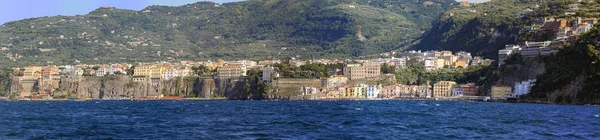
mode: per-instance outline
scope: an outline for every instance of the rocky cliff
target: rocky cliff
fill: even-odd
[[[244,85],[246,85],[246,78],[210,78],[188,77],[179,78],[167,80],[162,80],[158,79],[141,82],[133,82],[131,76],[117,75],[111,75],[102,77],[88,77],[62,78],[58,81],[59,85],[50,95],[56,97],[68,97],[100,99],[107,99],[124,97],[141,98],[153,97],[163,95],[168,95],[172,96],[209,98],[218,97],[225,97],[228,99],[248,99],[248,93],[244,92]],[[39,82],[35,80],[22,80],[19,82],[14,82],[13,88],[15,93],[24,93],[28,96],[36,96],[40,90]]]

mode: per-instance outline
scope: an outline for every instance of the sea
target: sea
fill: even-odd
[[[43,102],[21,101],[0,101],[0,139],[545,139],[600,139],[600,106],[581,106],[513,103],[439,101],[79,101],[59,101]]]

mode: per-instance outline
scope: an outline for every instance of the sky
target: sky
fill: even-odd
[[[241,0],[0,0],[0,24],[3,24],[7,22],[29,18],[48,16],[67,15],[65,16],[84,15],[102,6],[112,6],[123,9],[140,10],[151,5],[159,5],[176,6],[188,4],[200,1],[210,1],[220,3],[243,1]],[[490,0],[469,0],[472,2],[479,2],[488,1]]]
[[[158,5],[177,6],[203,1],[210,1],[220,3],[243,1],[241,0],[0,0],[0,24],[3,24],[7,22],[29,18],[48,16],[67,15],[67,16],[80,15],[84,15],[102,6],[112,6],[123,9],[140,10],[151,5]]]

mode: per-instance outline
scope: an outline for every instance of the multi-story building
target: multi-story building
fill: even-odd
[[[361,64],[347,64],[344,68],[344,76],[348,77],[351,80],[361,79],[366,78],[375,77],[379,76],[381,72],[381,68],[380,63],[376,62],[365,62]]]
[[[42,72],[42,67],[36,66],[27,66],[29,67],[25,67],[25,69],[23,73],[23,75],[24,79],[36,79],[41,78]]]
[[[454,62],[454,67],[458,67],[467,68],[467,60],[465,59],[457,59],[455,63]]]
[[[262,80],[268,83],[269,83],[274,79],[272,78],[277,78],[278,76],[279,75],[275,72],[275,68],[271,66],[265,66],[262,71],[263,75],[262,76]]]
[[[500,66],[504,65],[506,59],[507,59],[514,53],[518,53],[521,49],[522,48],[518,45],[506,45],[505,49],[501,50],[499,50],[498,55],[498,67],[502,67]]]
[[[171,65],[169,64],[159,64],[157,65],[142,65],[135,67],[133,77],[133,81],[146,81],[152,79],[160,79],[164,78],[164,71],[171,68]]]
[[[354,92],[355,90],[355,97],[358,98],[366,98],[367,96],[367,90],[368,86],[364,84],[359,84],[353,88],[355,88]]]
[[[59,71],[58,67],[54,66],[47,66],[43,68],[42,73],[42,77],[49,78],[59,77]]]
[[[434,97],[450,97],[452,94],[452,89],[456,86],[456,82],[450,81],[441,81],[433,85],[434,90],[433,88]]]
[[[436,59],[435,64],[435,68],[438,69],[444,68],[444,67],[446,63],[445,64],[446,60],[444,59]]]
[[[466,96],[477,96],[479,91],[478,85],[477,87],[474,83],[469,83],[467,84],[459,86],[463,89],[463,95]]]
[[[417,92],[418,93],[416,93],[418,97],[427,98],[431,98],[432,96],[432,87],[429,85],[422,85],[420,86],[416,86]]]
[[[104,76],[108,74],[108,71],[109,67],[107,66],[100,66],[96,71],[96,76]]]
[[[508,86],[498,85],[494,85],[496,86],[492,86],[492,97],[490,97],[494,100],[501,100],[506,98],[504,97],[510,97],[512,93],[512,87]]]
[[[425,68],[427,71],[431,71],[436,69],[436,60],[438,60],[433,58],[435,57],[427,57],[429,58],[425,59],[424,64]]]
[[[452,89],[452,96],[455,97],[459,97],[464,96],[464,89],[460,87],[456,87]]]
[[[367,98],[374,99],[378,98],[379,96],[379,91],[377,87],[378,86],[368,86],[367,89]]]
[[[242,77],[246,76],[246,74],[247,70],[245,66],[237,65],[227,65],[229,66],[224,66],[217,68],[217,76],[221,78],[238,77]]]
[[[163,75],[165,80],[171,79],[179,77],[183,77],[190,76],[192,72],[190,69],[182,68],[169,68],[171,69],[166,69],[163,71]]]
[[[404,57],[400,58],[392,58],[391,61],[392,62],[394,66],[399,67],[405,67],[406,65],[406,64],[408,57]]]
[[[536,80],[535,79],[531,79],[527,81],[517,82],[515,83],[514,90],[514,95],[513,93],[512,97],[520,97],[529,93]]]

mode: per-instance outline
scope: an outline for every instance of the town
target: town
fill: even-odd
[[[331,60],[327,59],[311,60],[297,60],[290,58],[279,60],[251,61],[247,60],[235,61],[225,61],[221,60],[200,62],[188,61],[182,61],[178,63],[159,62],[155,63],[91,65],[82,64],[78,65],[52,66],[29,66],[21,68],[14,68],[16,84],[11,87],[11,92],[19,95],[17,99],[28,100],[102,99],[106,100],[139,99],[147,100],[160,99],[181,99],[190,97],[182,94],[174,94],[173,87],[167,90],[162,83],[183,78],[224,79],[245,80],[250,78],[251,70],[259,71],[260,83],[273,86],[269,99],[283,99],[284,94],[289,99],[330,100],[381,99],[417,99],[460,100],[495,100],[499,101],[520,96],[526,94],[531,84],[516,84],[517,88],[512,92],[511,87],[494,86],[492,97],[479,95],[479,87],[473,83],[459,83],[452,81],[436,81],[432,83],[409,85],[397,83],[393,72],[386,72],[388,68],[395,69],[405,68],[412,64],[424,66],[427,72],[431,72],[441,69],[462,69],[479,66],[488,66],[492,64],[492,60],[472,56],[468,52],[432,51],[407,51],[405,52],[393,52],[381,54],[382,58],[366,60]],[[137,94],[109,93],[105,90],[90,91],[82,86],[91,79],[124,75],[127,79],[123,86],[139,83],[148,83],[148,87],[155,87],[156,91],[142,91],[146,94]],[[309,76],[289,75],[283,67],[294,67],[299,68],[312,67],[308,65],[332,66],[326,70],[326,74],[305,74]],[[225,95],[234,93],[219,93]],[[214,94],[212,90],[208,94]],[[292,73],[297,74],[303,71]]]
[[[14,77],[9,92],[19,100],[63,100],[67,99],[86,100],[98,99],[109,100],[142,100],[198,98],[253,99],[291,99],[316,100],[409,99],[503,101],[516,100],[529,93],[537,79],[533,78],[507,84],[495,84],[488,88],[484,88],[473,81],[454,81],[447,77],[428,80],[421,75],[412,75],[413,82],[401,81],[404,68],[423,67],[422,71],[430,74],[445,73],[449,70],[460,71],[466,69],[479,69],[483,67],[492,67],[500,69],[512,58],[536,58],[555,55],[560,49],[575,43],[598,22],[598,18],[583,18],[572,12],[565,12],[563,17],[547,17],[535,19],[532,24],[520,31],[524,38],[529,38],[514,44],[508,44],[498,52],[498,57],[496,61],[472,55],[464,51],[419,51],[389,52],[381,54],[375,59],[303,59],[291,57],[279,59],[222,61],[224,60],[188,61],[178,61],[171,59],[167,62],[128,64],[92,64],[32,66],[13,68]],[[534,10],[528,8],[515,15],[518,18],[524,18]],[[569,4],[570,10],[577,10],[582,7],[581,3]],[[459,6],[470,7],[469,1],[461,1]],[[19,56],[10,54],[6,57],[16,60]],[[147,46],[137,41],[135,45]],[[421,81],[414,83],[414,78]],[[177,55],[181,53],[170,50]]]

